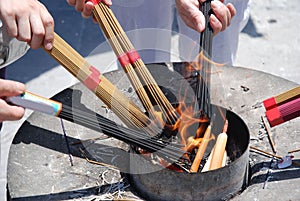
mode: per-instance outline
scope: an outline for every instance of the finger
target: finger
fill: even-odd
[[[50,14],[46,9],[47,8],[43,8],[43,10],[45,11],[41,12],[41,17],[43,25],[45,32],[43,44],[45,48],[45,49],[50,50],[52,49],[54,40],[54,25],[55,25],[53,17]]]
[[[36,14],[32,14],[30,17],[30,22],[32,30],[32,37],[30,43],[30,47],[33,49],[38,49],[42,44],[44,38],[45,30],[40,16]]]
[[[24,41],[29,43],[31,40],[31,28],[29,20],[29,16],[25,15],[24,16],[18,17],[17,18],[17,24],[18,28],[17,39],[21,41]]]
[[[176,1],[176,5],[178,9],[178,11],[183,20],[186,24],[186,25],[195,30],[199,32],[201,32],[204,30],[205,26],[205,18],[203,14],[199,9],[199,1],[193,1],[189,3],[188,3],[181,1]]]
[[[229,3],[225,6],[228,8],[231,15],[231,18],[235,16],[236,14],[236,10],[234,6],[232,5],[234,4]]]
[[[82,17],[87,18],[89,18],[92,14],[92,10],[93,12],[94,5],[93,3],[89,1],[89,2],[86,3],[83,10],[82,15]]]
[[[197,31],[198,32],[202,32],[204,30],[205,26],[205,18],[203,14],[203,13],[198,10],[195,10],[191,13],[187,13],[183,12],[180,14],[182,19],[186,24],[189,27]]]
[[[25,110],[24,108],[17,106],[13,106],[8,104],[2,99],[0,99],[0,122],[5,121],[19,120],[20,119],[24,116]]]
[[[193,16],[192,21],[194,25],[194,29],[199,32],[202,32],[205,28],[205,18],[202,12],[198,11],[200,12],[198,12]]]
[[[231,15],[228,8],[221,2],[219,1],[212,1],[211,6],[215,15],[220,22],[222,23],[222,27],[221,31],[225,30],[230,23],[231,19]]]
[[[103,0],[102,2],[107,5],[110,6],[112,5],[112,1],[110,0]]]
[[[183,14],[181,14],[181,17],[182,19],[188,27],[193,28],[193,24],[190,19],[190,17]]]
[[[222,29],[222,24],[213,13],[210,17],[210,23],[211,27],[213,30],[213,34],[215,35],[219,33]]]
[[[17,37],[18,35],[18,29],[16,21],[15,16],[10,16],[12,15],[3,14],[7,16],[5,18],[1,16],[1,19],[3,19],[3,22],[7,28],[7,33],[12,37]]]
[[[1,1],[0,4],[0,11],[1,9],[0,16],[3,23],[7,28],[7,32],[9,35],[13,37],[17,37],[18,33],[17,29],[16,16],[14,10],[14,4],[11,0],[9,1]]]
[[[85,2],[86,1],[81,0],[77,0],[75,6],[75,10],[79,12],[82,12],[84,8]]]
[[[12,96],[16,96],[24,92],[25,92],[26,88],[24,84],[19,82],[8,80],[6,80],[0,79],[0,97]]]

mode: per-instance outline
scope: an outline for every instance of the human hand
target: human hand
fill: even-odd
[[[21,107],[9,105],[5,100],[5,98],[22,94],[25,90],[25,85],[21,83],[15,81],[7,80],[0,79],[0,122],[10,120],[8,121],[14,120],[18,120],[22,118],[25,112],[25,109]]]
[[[95,3],[93,2],[97,2],[100,0],[87,0],[89,1],[83,0],[66,0],[69,5],[74,6],[76,11],[81,12],[83,18],[88,18],[92,15],[92,11]],[[110,0],[102,0],[103,3],[109,6],[112,5],[112,1]]]
[[[205,28],[205,18],[203,14],[199,9],[201,2],[205,2],[205,0],[176,0],[176,6],[179,14],[182,19],[186,24],[189,27],[199,32],[202,32]],[[230,2],[226,5],[224,4],[224,0],[215,0],[211,2],[211,7],[213,11],[213,13],[215,13],[210,16],[210,24],[213,30],[214,34],[215,35],[221,31],[224,31],[230,24],[232,17],[237,13],[234,7]]]
[[[43,45],[46,49],[51,50],[54,38],[54,21],[52,17],[44,5],[37,0],[0,0],[0,18],[7,28],[8,34],[13,37],[17,38],[18,40],[23,41],[28,43],[32,49],[37,49]]]

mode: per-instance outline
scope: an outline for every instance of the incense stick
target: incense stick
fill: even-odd
[[[159,87],[149,71],[136,51],[119,23],[117,19],[109,7],[100,2],[95,4],[95,3],[95,1],[91,1],[96,5],[94,7],[93,13],[95,17],[100,25],[102,30],[108,39],[119,60],[119,61],[131,82],[138,94],[146,110],[151,111],[153,108],[152,104],[156,104],[159,108],[162,113],[168,124],[175,124],[178,118],[176,111],[165,96]],[[149,102],[150,99],[154,101],[154,103]],[[149,93],[144,90],[145,87]],[[151,98],[146,98],[149,96]]]
[[[151,135],[156,134],[160,129],[155,125],[152,122],[141,110],[108,80],[94,67],[90,64],[75,50],[66,42],[58,35],[55,32],[53,47],[50,51],[45,49],[44,50],[62,65],[67,70],[74,76],[78,79],[86,86],[92,91],[130,128],[141,128]]]
[[[173,146],[169,146],[164,143],[160,142],[155,138],[150,138],[146,134],[139,130],[135,130],[123,127],[104,117],[91,111],[84,111],[80,109],[68,107],[63,105],[63,108],[59,116],[60,117],[66,120],[77,123],[88,128],[98,131],[102,132],[105,134],[123,141],[127,143],[141,148],[145,150],[150,152],[154,152],[159,155],[165,158],[172,159],[173,162],[177,161],[184,153],[181,149]]]
[[[200,38],[200,44],[199,67],[200,69],[198,73],[198,76],[196,88],[196,98],[195,105],[194,109],[196,113],[199,111],[204,115],[205,115],[209,118],[211,117],[211,113],[210,92],[210,80],[211,68],[211,64],[209,60],[211,58],[212,50],[212,43],[213,31],[210,25],[209,20],[212,11],[211,10],[211,0],[207,0],[207,1],[201,3],[201,9],[206,21],[205,27],[206,27],[204,31],[201,33]]]
[[[275,144],[271,135],[271,132],[268,126],[267,125],[266,121],[262,115],[261,117],[262,121],[265,128],[267,132],[268,137],[271,145],[271,147],[274,153],[278,153],[277,152],[275,145]]]
[[[255,147],[251,146],[250,145],[250,150],[253,150],[265,155],[266,155],[270,157],[274,157],[278,159],[282,159],[282,157],[280,156],[278,156],[274,154],[267,152]]]
[[[297,149],[293,150],[287,152],[290,153],[300,152],[300,149]]]
[[[194,160],[190,169],[190,172],[194,173],[198,172],[199,167],[202,159],[206,150],[207,146],[208,145],[211,133],[211,125],[209,125],[206,130],[202,141],[199,147]]]
[[[210,169],[211,170],[217,169],[222,167],[223,160],[224,156],[226,150],[225,150],[227,142],[228,137],[226,133],[222,133],[218,135],[217,140],[215,145],[214,150],[212,153],[212,157],[209,170]]]
[[[87,128],[100,132],[134,146],[139,147],[149,152],[155,152],[155,154],[159,155],[165,159],[173,162],[177,162],[185,153],[180,147],[176,147],[163,141],[156,138],[150,137],[142,130],[136,130],[128,128],[118,125],[114,122],[86,108],[84,110],[79,108],[67,106],[57,101],[55,101],[41,97],[37,99],[33,99],[32,97],[38,97],[31,93],[30,92],[31,96],[18,96],[9,100],[12,104],[24,107],[25,106],[31,109],[35,109],[40,112],[44,112],[44,110],[39,108],[41,104],[43,104],[52,107],[54,113],[45,113],[47,114],[58,117],[65,120],[76,123]],[[28,101],[28,104],[22,105],[25,102],[18,101],[24,99]]]

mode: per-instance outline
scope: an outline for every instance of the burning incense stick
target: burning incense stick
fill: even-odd
[[[206,130],[202,141],[198,149],[197,153],[190,169],[191,174],[192,173],[194,173],[198,172],[199,167],[202,159],[204,155],[206,149],[209,142],[210,137],[211,133],[211,125],[209,125]]]
[[[158,141],[154,138],[150,138],[147,134],[139,130],[135,130],[131,129],[118,125],[114,122],[94,112],[87,109],[83,110],[78,108],[68,106],[56,101],[42,97],[36,95],[28,92],[26,92],[19,96],[14,97],[10,97],[8,100],[10,103],[50,115],[58,117],[71,122],[74,122],[82,126],[98,131],[127,143],[141,148],[145,150],[150,152],[154,152],[158,155],[169,161],[175,162],[186,153],[180,148],[173,146],[169,145],[162,141]]]
[[[143,112],[119,90],[96,69],[90,64],[75,50],[66,42],[62,38],[55,34],[53,47],[50,51],[45,49],[44,50],[55,59],[73,75],[92,91],[129,127],[134,128],[141,128],[151,135],[157,134],[159,130]]]
[[[287,102],[295,99],[300,97],[300,86],[299,86],[292,89],[278,95],[267,99],[263,101],[264,106],[266,110],[269,110],[273,108],[283,104]]]
[[[223,160],[226,146],[227,141],[227,137],[228,138],[226,133],[222,133],[218,135],[214,150],[212,153],[212,157],[210,166],[210,170],[212,170],[217,169],[222,167]]]
[[[213,148],[204,166],[202,170],[201,171],[201,172],[205,172],[210,170],[210,166],[212,158],[213,153],[215,148]]]
[[[214,151],[214,148],[213,148],[203,168],[201,171],[202,172],[206,172],[210,170],[210,165],[212,160],[212,156]],[[227,163],[227,154],[226,150],[225,150],[222,161],[222,163],[221,167],[224,167]]]
[[[228,130],[228,126],[229,124],[227,119],[225,119],[224,125],[222,131],[223,133],[227,133]]]
[[[109,7],[105,5],[97,0],[91,0],[95,4],[94,8],[93,13],[96,19],[100,25],[102,30],[106,36],[109,40],[110,44],[118,58],[120,63],[138,94],[146,110],[151,112],[152,108],[153,110],[152,104],[149,100],[153,100],[159,108],[162,113],[168,124],[173,124],[177,121],[178,115],[173,107],[163,93],[150,73],[131,43],[115,16]],[[150,92],[146,94],[145,88]],[[149,99],[148,96],[152,98]]]

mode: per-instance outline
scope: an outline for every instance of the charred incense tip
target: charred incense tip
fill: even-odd
[[[190,169],[191,174],[192,173],[194,173],[198,172],[199,167],[202,159],[203,157],[208,144],[211,133],[211,125],[209,125],[206,130],[203,138],[202,142],[199,147],[195,158]]]
[[[212,158],[210,166],[210,170],[212,170],[217,169],[222,167],[222,162],[223,160],[228,137],[226,133],[222,133],[218,135],[217,140],[215,146],[215,148],[212,155]]]
[[[222,133],[227,133],[228,131],[228,121],[226,118],[224,124],[223,128]]]

